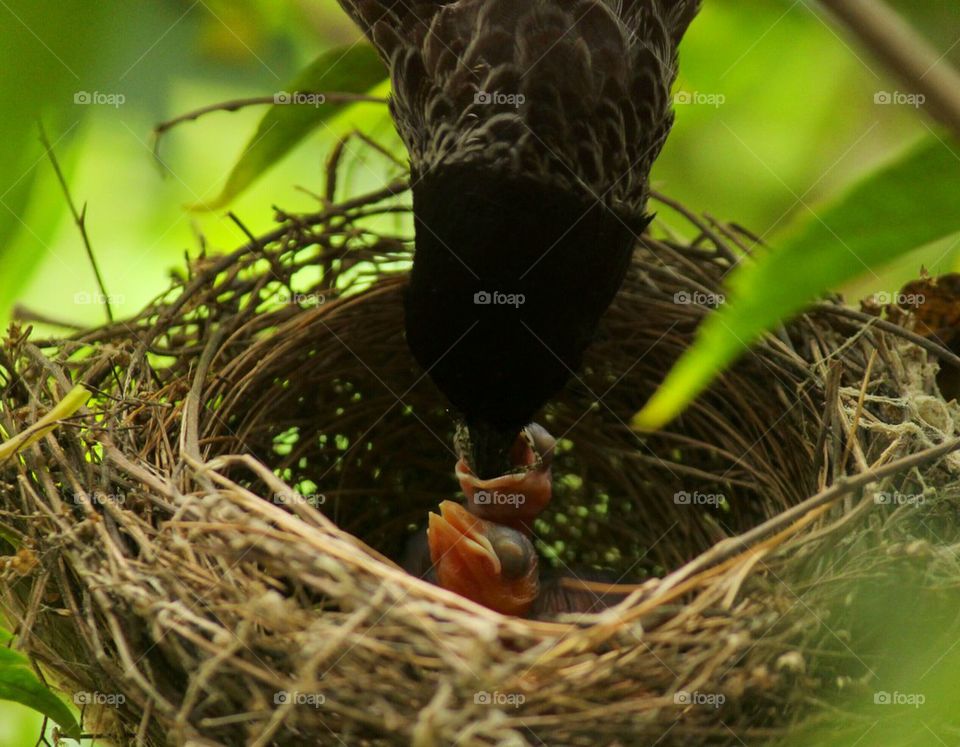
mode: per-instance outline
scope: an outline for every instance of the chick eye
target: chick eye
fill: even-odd
[[[508,579],[515,579],[527,575],[531,569],[531,565],[535,560],[535,552],[529,541],[523,536],[515,532],[503,533],[494,538],[491,543],[495,552],[501,563],[502,575]]]

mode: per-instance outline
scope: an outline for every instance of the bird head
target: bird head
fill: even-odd
[[[468,501],[470,511],[480,518],[509,526],[529,533],[530,524],[546,508],[552,497],[552,464],[556,440],[541,425],[534,423],[524,428],[514,439],[506,454],[509,471],[494,478],[482,479],[473,468],[473,444],[464,428],[457,440],[461,455],[456,467],[456,476]]]
[[[445,501],[440,504],[440,514],[430,513],[427,534],[431,558],[435,568],[439,585],[502,614],[524,616],[529,612],[539,592],[539,574],[537,554],[530,540],[519,531],[478,518],[457,503]]]

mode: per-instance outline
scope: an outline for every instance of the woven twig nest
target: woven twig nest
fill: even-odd
[[[663,433],[638,437],[626,424],[693,336],[745,236],[733,229],[687,215],[701,235],[693,243],[667,238],[645,240],[581,373],[540,419],[559,440],[554,501],[536,527],[545,564],[612,568],[643,581],[625,603],[597,614],[533,621],[501,616],[405,573],[391,561],[441,500],[455,497],[451,416],[404,346],[401,300],[410,243],[382,229],[406,197],[402,185],[303,217],[283,216],[279,230],[227,256],[195,260],[189,274],[136,318],[65,339],[40,341],[15,327],[2,350],[0,424],[8,437],[25,431],[81,380],[97,392],[77,416],[0,466],[0,521],[6,554],[3,614],[17,626],[18,644],[66,691],[124,696],[87,698],[86,727],[122,743],[269,744],[563,745],[753,743],[786,732],[838,686],[866,686],[865,652],[853,656],[842,617],[829,614],[867,571],[874,578],[919,563],[921,586],[954,562],[932,542],[896,552],[917,537],[917,513],[954,500],[960,463],[951,452],[958,409],[936,392],[936,361],[917,336],[827,301],[767,339]],[[881,493],[920,494],[933,487],[940,498],[920,507],[875,499]],[[940,544],[953,541],[951,512],[940,510]]]

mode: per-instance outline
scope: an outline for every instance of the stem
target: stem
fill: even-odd
[[[86,204],[80,212],[78,212],[69,189],[67,182],[42,123],[39,126],[40,139],[51,162],[62,190],[65,196],[74,221],[80,232],[85,249],[101,293],[109,322],[113,323],[114,319],[109,296],[86,229]]]
[[[912,91],[925,97],[925,107],[931,116],[951,129],[956,137],[960,139],[960,73],[927,39],[882,0],[820,0],[821,5],[827,8],[846,28],[849,32]]]

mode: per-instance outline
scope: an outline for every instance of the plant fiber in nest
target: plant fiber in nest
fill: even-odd
[[[0,423],[7,438],[27,429],[82,380],[96,393],[77,415],[0,466],[0,527],[3,537],[2,611],[46,676],[68,692],[123,693],[122,705],[85,712],[85,728],[124,743],[422,745],[750,744],[772,739],[821,714],[840,686],[868,688],[874,643],[842,601],[908,571],[917,596],[955,574],[956,407],[937,394],[935,357],[908,334],[827,300],[766,339],[662,433],[638,436],[625,425],[690,341],[707,308],[676,295],[716,294],[732,260],[754,242],[737,230],[679,210],[699,236],[688,243],[658,227],[639,244],[632,268],[581,371],[540,419],[559,440],[554,503],[536,527],[544,562],[564,567],[611,567],[641,581],[625,603],[598,614],[534,621],[503,617],[406,574],[391,561],[441,500],[454,498],[452,420],[432,384],[411,359],[403,339],[402,291],[411,242],[382,228],[389,217],[404,219],[407,194],[400,184],[309,216],[282,216],[278,229],[229,255],[193,260],[188,275],[133,319],[59,339],[41,340],[14,326],[0,357]],[[936,494],[920,507],[885,504],[877,494]],[[690,693],[722,694],[723,707],[695,702]],[[483,703],[482,692],[517,695],[509,702]]]

